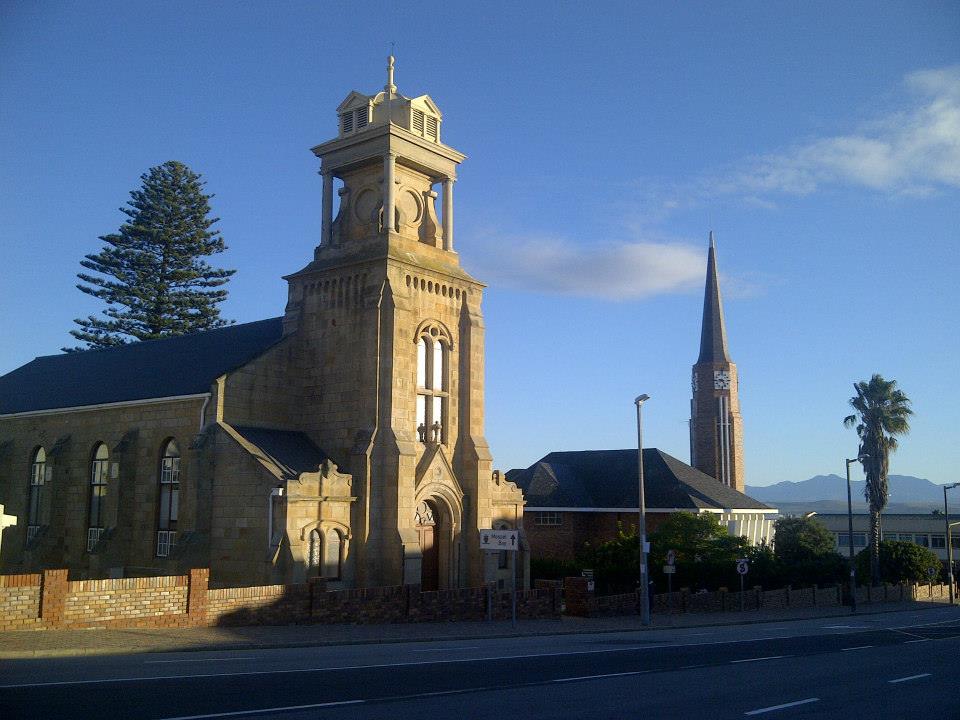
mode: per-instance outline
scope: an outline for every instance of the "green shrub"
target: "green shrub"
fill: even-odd
[[[894,584],[903,582],[926,583],[931,580],[927,570],[932,567],[937,571],[933,579],[937,583],[942,575],[942,563],[933,551],[911,542],[895,541],[881,541],[879,550],[881,581]],[[870,560],[869,547],[859,553],[856,558],[858,579],[861,584],[866,583],[870,575]]]

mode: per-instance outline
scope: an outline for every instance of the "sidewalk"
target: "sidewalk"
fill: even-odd
[[[156,629],[109,629],[18,631],[0,632],[0,659],[135,654],[139,653],[253,649],[358,644],[440,641],[583,633],[601,633],[645,630],[638,615],[600,618],[564,617],[558,620],[519,620],[515,628],[509,621],[372,625],[307,625]],[[692,613],[673,615],[654,614],[649,630],[755,623],[777,622],[814,618],[851,617],[849,608],[843,607],[814,608],[715,613]],[[863,608],[857,617],[883,613],[949,607],[946,603],[909,602],[871,605]]]

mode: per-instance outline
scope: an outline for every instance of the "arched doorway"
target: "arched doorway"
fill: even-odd
[[[422,555],[421,564],[421,589],[425,591],[439,590],[440,562],[440,548],[441,536],[439,522],[439,514],[433,504],[427,500],[418,504],[416,512],[415,523]]]

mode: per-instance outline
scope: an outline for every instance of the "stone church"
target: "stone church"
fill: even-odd
[[[454,246],[453,191],[462,154],[441,142],[442,115],[429,95],[409,99],[396,91],[391,57],[386,87],[372,96],[352,91],[337,109],[338,136],[313,148],[322,176],[321,240],[306,266],[286,276],[290,294],[282,317],[121,347],[41,357],[0,378],[0,504],[21,520],[2,532],[0,571],[9,573],[68,566],[74,579],[179,573],[190,567],[210,567],[212,584],[223,586],[297,582],[320,575],[334,588],[418,584],[427,589],[475,586],[522,573],[525,558],[480,552],[479,529],[522,527],[522,492],[495,472],[484,432],[484,324],[481,307],[484,285],[462,269]]]

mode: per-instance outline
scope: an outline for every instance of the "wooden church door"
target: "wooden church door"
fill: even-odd
[[[426,591],[439,590],[439,553],[436,518],[432,508],[427,502],[421,502],[417,510],[417,529],[422,556],[421,563],[421,590]]]

